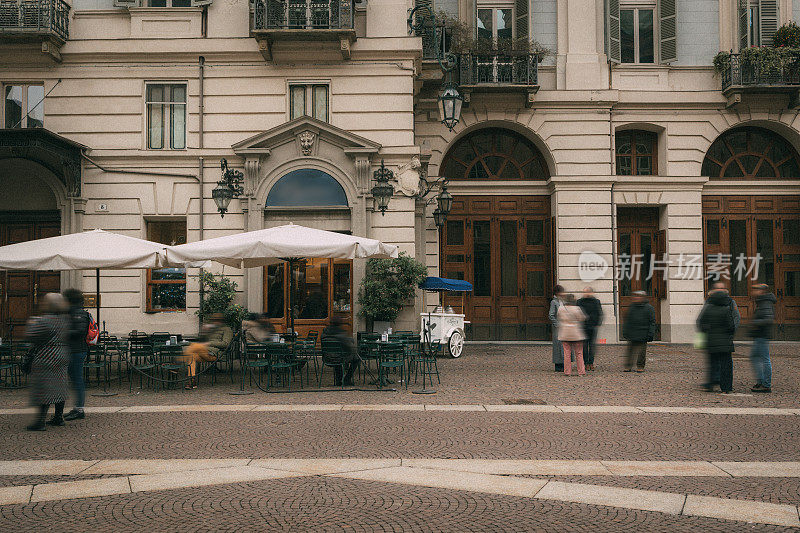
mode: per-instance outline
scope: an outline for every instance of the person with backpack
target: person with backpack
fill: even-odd
[[[84,308],[84,294],[78,289],[71,288],[64,291],[63,295],[69,306],[68,316],[69,320],[69,346],[70,350],[69,377],[75,396],[75,407],[63,417],[66,422],[85,418],[84,408],[85,400],[84,365],[88,350],[88,341],[92,340],[96,341],[98,330],[91,316]]]
[[[622,330],[622,335],[628,342],[624,367],[624,372],[633,372],[633,365],[636,364],[636,372],[645,372],[647,343],[654,340],[656,328],[655,310],[648,301],[647,294],[643,291],[633,291],[633,302],[629,307],[624,320]]]

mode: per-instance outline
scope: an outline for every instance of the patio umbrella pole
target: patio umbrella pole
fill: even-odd
[[[100,320],[100,310],[101,306],[100,299],[100,269],[96,267],[96,314],[97,316],[96,321],[99,330],[102,323]],[[108,372],[104,372],[105,375],[103,392],[93,393],[92,396],[99,397],[105,397],[116,396],[118,393],[108,391]]]

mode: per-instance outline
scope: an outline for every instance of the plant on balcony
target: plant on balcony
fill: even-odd
[[[380,321],[393,322],[399,315],[403,307],[414,297],[416,288],[426,275],[426,266],[403,252],[395,259],[384,259],[372,258],[367,261],[365,273],[358,296],[358,301],[361,308],[359,314],[369,321]]]
[[[791,48],[800,48],[800,27],[793,21],[790,22],[780,27],[776,32],[773,39],[773,47],[780,48],[786,47]]]
[[[508,39],[500,39],[496,40],[476,37],[474,29],[464,22],[450,16],[443,12],[438,12],[436,16],[437,26],[446,28],[449,39],[449,51],[455,54],[492,55],[514,55],[531,54],[536,56],[539,62],[554,53],[536,41],[524,38]]]

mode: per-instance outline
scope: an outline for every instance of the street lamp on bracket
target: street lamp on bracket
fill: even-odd
[[[239,185],[244,177],[242,172],[234,169],[230,169],[226,159],[221,159],[220,164],[222,175],[221,180],[217,182],[217,186],[212,190],[212,197],[220,214],[223,218],[232,199],[241,195],[245,190]]]

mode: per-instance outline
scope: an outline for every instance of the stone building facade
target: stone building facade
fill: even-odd
[[[432,7],[489,39],[535,40],[553,52],[539,63],[525,54],[462,53],[452,76],[466,102],[454,131],[441,124],[436,101],[444,76],[425,35],[410,34],[407,19],[413,2],[392,0],[333,0],[327,3],[225,0],[74,0],[70,3],[24,2],[0,15],[0,75],[4,101],[0,142],[0,244],[97,228],[173,244],[291,222],[382,239],[426,263],[431,274],[464,278],[476,285],[464,309],[474,339],[531,340],[548,338],[547,307],[554,283],[575,291],[592,284],[604,305],[606,320],[600,337],[614,342],[632,290],[646,289],[658,313],[662,341],[689,342],[706,290],[704,275],[686,276],[675,265],[694,255],[707,271],[709,255],[764,256],[759,276],[778,292],[782,338],[791,338],[800,319],[800,138],[794,79],[726,83],[712,65],[717,52],[767,44],[778,25],[800,16],[800,0],[439,0]],[[196,332],[199,295],[196,270],[102,272],[102,315],[110,331]],[[364,262],[308,261],[299,272],[299,327],[319,329],[333,312],[347,313],[360,330],[356,297]],[[39,293],[75,285],[94,291],[94,273],[1,273],[3,337],[31,313]],[[252,310],[270,312],[279,328],[287,319],[288,274],[281,266],[265,269],[225,270],[240,286],[242,303]],[[447,177],[455,203],[444,227],[436,229],[431,206],[413,195],[416,157],[429,178]],[[244,173],[244,192],[221,218],[211,197],[223,161]],[[372,175],[382,162],[400,178],[386,214],[375,212],[370,194]],[[671,266],[649,279],[615,280],[629,258],[655,254]],[[747,282],[730,286],[745,317],[752,307]],[[588,282],[582,269],[588,256],[609,266]],[[413,329],[421,298],[400,317],[397,328]]]

